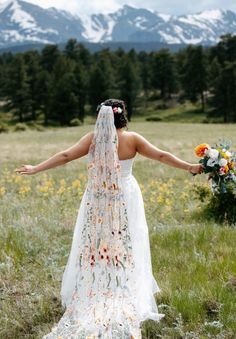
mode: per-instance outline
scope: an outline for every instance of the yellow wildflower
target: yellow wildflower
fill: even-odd
[[[31,191],[31,187],[29,186],[21,186],[19,190],[19,194],[25,194]]]
[[[72,183],[72,188],[75,189],[79,189],[81,186],[81,181],[77,179],[78,180],[74,180]]]
[[[3,196],[6,192],[6,191],[5,187],[0,187],[0,195]]]

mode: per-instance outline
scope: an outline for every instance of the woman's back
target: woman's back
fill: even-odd
[[[134,158],[137,152],[137,144],[135,136],[135,133],[131,131],[124,131],[120,129],[117,129],[118,141],[118,156],[120,160],[124,160]],[[89,140],[90,138],[89,147],[92,142],[92,140],[94,133],[92,132],[91,131]]]

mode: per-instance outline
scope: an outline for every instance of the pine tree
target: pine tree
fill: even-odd
[[[30,51],[24,54],[25,65],[26,64],[27,66],[27,73],[29,88],[31,100],[31,110],[32,108],[31,116],[32,120],[36,120],[36,115],[37,109],[38,111],[40,107],[39,102],[39,97],[41,89],[38,85],[38,75],[40,74],[42,67],[41,69],[40,62],[40,56],[38,52],[36,51]]]
[[[75,93],[76,83],[75,75],[72,73],[66,72],[68,73],[63,74],[54,87],[52,98],[51,114],[51,118],[54,118],[59,121],[61,126],[69,125],[71,120],[77,116],[78,116],[78,98]]]
[[[46,127],[49,123],[51,109],[52,101],[52,92],[54,87],[54,83],[53,83],[51,74],[47,71],[42,69],[38,75],[37,88],[38,86],[38,103],[41,111],[43,112],[44,116],[44,124]]]
[[[161,49],[161,50],[153,55],[152,72],[152,84],[155,89],[159,89],[161,92],[161,98],[165,100],[165,99],[169,98],[176,88],[176,70],[175,61],[173,56],[168,49]]]
[[[120,79],[119,86],[120,90],[121,98],[125,101],[127,109],[127,117],[130,122],[133,114],[134,108],[141,84],[139,75],[137,71],[137,69],[130,59],[129,56],[125,55],[122,59],[121,65],[119,73]]]
[[[75,117],[79,115],[78,101],[78,97],[76,93],[77,89],[77,85],[74,70],[74,62],[68,59],[61,54],[53,68],[52,77],[52,81],[53,87],[51,90],[50,115],[50,119],[54,120],[59,121],[61,126],[65,125],[69,125],[70,121]]]
[[[3,98],[4,94],[4,81],[5,77],[4,70],[4,66],[2,57],[0,55],[0,98]]]
[[[93,57],[98,59],[92,68],[90,75],[89,86],[89,100],[91,107],[92,112],[95,112],[97,105],[111,96],[113,92],[114,86],[114,76],[112,67],[110,61],[109,57],[105,51],[102,52]]]
[[[65,47],[63,52],[65,56],[72,60],[76,61],[77,62],[79,61],[80,53],[80,49],[76,39],[69,39]]]
[[[57,61],[61,54],[58,48],[58,46],[54,45],[47,45],[42,49],[41,61],[43,68],[50,73],[52,72],[55,65]]]
[[[144,92],[145,107],[146,105],[147,107],[147,101],[151,87],[151,71],[150,60],[149,55],[145,52],[140,52],[138,57],[140,64],[140,68],[139,66],[140,72],[140,76],[142,84],[142,88]]]
[[[182,85],[186,95],[192,102],[196,102],[198,100],[198,96],[200,95],[202,108],[203,113],[205,110],[205,102],[204,91],[206,91],[208,87],[208,82],[207,61],[202,46],[189,46],[186,50],[186,54],[185,63],[183,67],[183,73],[181,78],[182,82]]]
[[[221,72],[221,68],[222,68],[219,62],[217,57],[215,57],[212,61],[209,67],[209,83],[210,87],[214,86],[216,80],[219,76]]]
[[[236,36],[231,34],[228,34],[221,36],[221,39],[217,45],[212,47],[210,52],[211,58],[212,59],[216,57],[221,65],[223,65],[225,61],[234,62],[236,59]]]
[[[31,97],[30,92],[29,80],[27,76],[27,71],[23,55],[17,54],[14,58],[12,62],[8,72],[7,95],[10,101],[9,108],[14,109],[15,113],[18,117],[20,122],[23,122],[27,116],[32,110],[32,101]]]
[[[89,72],[92,62],[92,57],[90,52],[83,44],[79,43],[78,46],[78,58],[79,62],[83,64]]]
[[[214,98],[213,103],[217,111],[221,114],[223,114],[225,124],[226,123],[231,122],[236,122],[236,99],[235,101],[236,95],[236,62],[225,62],[225,66],[222,68],[218,77],[215,81],[214,94]]]
[[[86,73],[85,68],[83,65],[83,64],[78,63],[75,68],[74,72],[76,83],[75,94],[77,95],[78,101],[78,117],[82,122],[84,121],[85,113],[85,107],[87,96],[88,79]]]

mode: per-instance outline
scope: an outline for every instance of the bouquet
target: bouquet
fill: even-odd
[[[205,143],[198,145],[195,149],[195,154],[202,159],[198,162],[203,165],[203,172],[209,174],[208,180],[211,182],[211,189],[213,193],[232,193],[236,196],[236,169],[235,165],[236,159],[236,153],[230,150],[231,146],[231,142],[225,141],[220,141],[214,148]]]

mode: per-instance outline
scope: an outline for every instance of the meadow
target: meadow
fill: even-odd
[[[78,127],[48,129],[44,131],[35,131],[15,132],[0,134],[0,301],[0,339],[42,338],[60,318],[63,314],[60,298],[61,279],[69,254],[75,222],[86,181],[86,157],[72,162],[64,166],[31,176],[20,176],[14,173],[14,169],[22,164],[35,164],[46,159],[55,153],[72,145],[84,134],[93,129],[92,124]],[[166,338],[223,338],[230,339],[236,338],[236,228],[225,224],[219,224],[206,218],[203,212],[204,204],[197,199],[194,193],[195,185],[209,186],[205,175],[193,176],[186,172],[137,155],[133,168],[133,173],[140,185],[144,200],[151,244],[153,271],[162,292],[155,296],[161,313],[167,314],[160,324],[148,319],[142,326],[143,339]],[[198,143],[207,142],[213,146],[220,137],[228,138],[236,145],[236,125],[151,122],[137,121],[130,123],[129,128],[142,134],[157,147],[170,152],[187,161],[197,163],[193,149]]]

